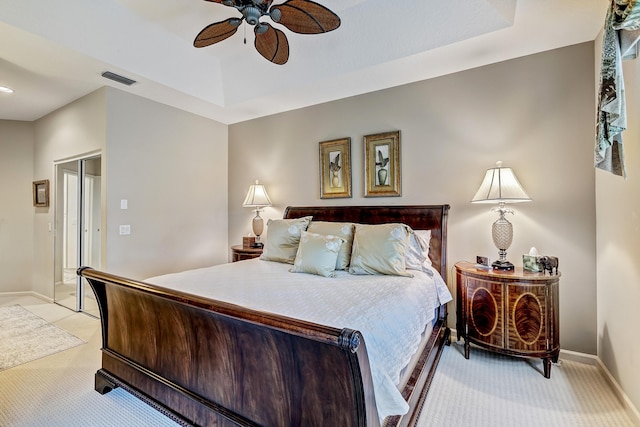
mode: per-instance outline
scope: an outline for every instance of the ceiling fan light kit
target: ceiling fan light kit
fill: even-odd
[[[257,51],[266,59],[273,63],[280,65],[284,64],[288,61],[289,53],[289,45],[285,33],[265,22],[260,21],[260,17],[267,16],[275,23],[281,24],[294,33],[305,34],[319,34],[334,30],[340,26],[341,20],[334,12],[319,4],[309,0],[289,0],[281,4],[271,6],[273,0],[204,0],[211,2],[219,3],[236,9],[242,14],[242,18],[231,18],[211,24],[204,28],[196,37],[193,44],[198,48],[209,46],[226,39],[236,33],[243,20],[254,27],[255,39],[254,45]]]

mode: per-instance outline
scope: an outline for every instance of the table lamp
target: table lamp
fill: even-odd
[[[254,184],[250,185],[248,192],[243,203],[243,207],[251,207],[255,208],[256,215],[253,219],[252,224],[252,230],[256,237],[256,240],[252,247],[260,248],[264,246],[260,241],[260,236],[263,232],[264,228],[264,224],[263,220],[260,216],[260,213],[264,207],[271,206],[272,203],[266,191],[265,187],[256,180]]]
[[[502,167],[502,162],[498,161],[495,168],[492,168],[487,171],[481,185],[471,202],[474,203],[498,203],[498,207],[491,210],[499,212],[499,218],[492,224],[492,234],[493,242],[499,250],[499,259],[492,263],[492,269],[509,271],[514,269],[514,265],[506,260],[506,250],[511,246],[513,235],[513,228],[511,223],[504,217],[507,212],[513,214],[513,210],[505,207],[505,203],[515,203],[531,201],[519,182],[511,168]]]

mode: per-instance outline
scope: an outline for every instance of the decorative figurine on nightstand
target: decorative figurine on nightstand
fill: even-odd
[[[544,273],[548,270],[550,275],[554,274],[553,271],[555,268],[555,274],[558,275],[558,268],[559,262],[557,257],[551,256],[539,256],[537,259],[538,264],[542,267],[542,272]]]

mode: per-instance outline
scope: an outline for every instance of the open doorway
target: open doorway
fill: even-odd
[[[85,265],[101,269],[101,159],[100,155],[57,163],[56,168],[55,239],[54,302],[76,311],[82,311],[98,317],[99,313],[95,298],[85,279],[76,276],[77,267]]]

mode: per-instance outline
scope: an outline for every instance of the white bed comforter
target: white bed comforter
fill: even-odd
[[[414,278],[395,276],[356,276],[343,271],[336,272],[336,278],[327,278],[303,273],[299,274],[288,272],[291,265],[255,259],[149,278],[147,282],[193,294],[233,303],[250,308],[279,314],[342,329],[346,327],[360,331],[366,344],[374,385],[377,408],[381,422],[386,416],[403,414],[408,411],[408,406],[397,387],[401,372],[416,351],[426,325],[433,320],[435,307],[452,300],[451,295],[444,281],[434,268],[432,277],[426,272],[411,270]]]

